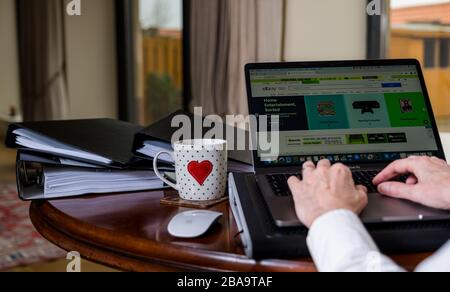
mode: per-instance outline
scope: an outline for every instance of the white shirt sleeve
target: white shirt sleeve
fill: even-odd
[[[416,271],[419,272],[450,272],[450,242],[449,242],[439,251],[434,255],[422,263],[422,264],[418,266]]]
[[[338,210],[326,214],[317,219],[311,228],[308,236],[307,241],[310,252],[319,271],[324,272],[404,272],[404,270],[387,257],[381,254],[375,243],[367,231],[358,217],[354,213],[344,210]]]

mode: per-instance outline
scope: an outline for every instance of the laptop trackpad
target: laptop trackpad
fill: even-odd
[[[403,222],[423,220],[437,220],[450,218],[450,212],[442,211],[433,209],[404,200],[394,199],[378,194],[369,194],[369,203],[367,207],[361,215],[361,217],[364,223],[396,222]]]

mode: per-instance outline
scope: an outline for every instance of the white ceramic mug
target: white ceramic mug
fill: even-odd
[[[195,139],[176,142],[173,146],[175,152],[163,151],[160,152],[154,157],[153,166],[155,173],[161,180],[174,189],[178,190],[180,197],[185,200],[194,201],[208,201],[222,198],[225,194],[227,179],[227,142],[223,140],[211,139]],[[167,155],[171,156],[175,162],[176,177],[177,183],[175,184],[166,179],[158,170],[158,158],[162,155]]]

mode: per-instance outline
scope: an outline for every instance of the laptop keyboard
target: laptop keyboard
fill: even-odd
[[[370,194],[371,193],[378,192],[376,186],[374,186],[372,182],[374,178],[378,175],[379,171],[356,171],[351,173],[353,173],[353,178],[355,182],[356,185],[361,185],[366,186]]]
[[[266,177],[272,187],[272,189],[276,196],[281,196],[279,197],[287,196],[291,196],[292,194],[287,183],[288,179],[293,176],[295,176],[302,180],[301,174],[297,173],[292,174],[281,174],[267,175]],[[369,193],[377,193],[377,187],[372,184],[373,180],[379,172],[377,171],[353,171],[353,178],[356,185],[365,185],[368,189]],[[396,180],[399,181],[406,181],[406,177],[401,177]]]
[[[295,176],[301,179],[301,174],[278,174],[274,175],[267,175],[266,177],[269,183],[270,184],[275,195],[280,197],[287,196],[291,196],[292,194],[287,183],[287,181],[290,177]]]

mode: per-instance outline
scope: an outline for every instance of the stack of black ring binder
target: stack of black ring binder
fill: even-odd
[[[111,119],[93,119],[87,120],[36,122],[13,124],[9,126],[6,142],[7,147],[17,148],[17,182],[19,195],[23,200],[50,199],[96,193],[107,193],[149,190],[163,188],[164,184],[155,176],[150,163],[136,157],[133,153],[133,143],[135,134],[142,129],[140,126]],[[167,171],[173,170],[168,166]]]

